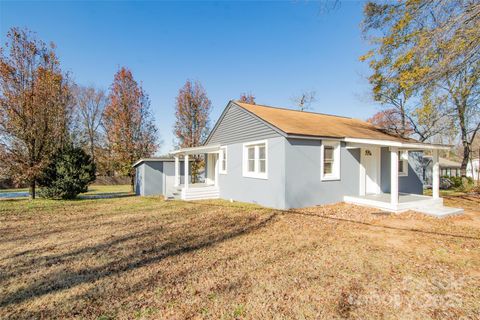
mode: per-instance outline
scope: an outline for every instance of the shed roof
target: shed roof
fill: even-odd
[[[154,157],[150,158],[144,158],[140,159],[133,164],[132,167],[135,167],[139,165],[144,162],[173,162],[174,160],[174,158],[160,157]],[[183,159],[180,160],[183,161]]]

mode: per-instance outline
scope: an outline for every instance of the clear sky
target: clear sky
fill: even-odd
[[[172,149],[175,97],[186,79],[200,80],[213,104],[211,119],[213,125],[230,99],[237,99],[242,92],[252,92],[256,97],[256,103],[287,107],[292,107],[291,98],[305,90],[316,90],[317,100],[312,106],[313,111],[366,119],[378,109],[368,98],[368,85],[365,79],[369,72],[367,66],[357,59],[369,49],[361,36],[362,2],[341,1],[340,8],[325,13],[320,3],[312,1],[252,2],[192,2],[126,1],[82,2],[76,1],[28,2],[0,0],[0,35],[2,44],[9,28],[13,26],[28,27],[46,42],[53,41],[57,46],[57,52],[63,69],[70,72],[77,84],[93,85],[107,89],[112,82],[114,74],[120,66],[128,66],[150,97],[151,105],[163,143],[159,155]]]

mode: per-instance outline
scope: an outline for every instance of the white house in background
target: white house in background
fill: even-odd
[[[467,165],[467,175],[468,177],[472,177],[475,180],[480,180],[480,158],[474,158],[470,160]]]
[[[349,203],[368,206],[388,211],[399,212],[412,209],[437,215],[457,213],[463,210],[443,207],[443,201],[439,193],[439,182],[440,170],[438,150],[448,150],[450,146],[423,143],[389,134],[367,122],[351,118],[230,101],[212,130],[204,145],[199,147],[178,149],[170,153],[174,156],[173,179],[165,179],[173,182],[163,188],[163,195],[169,198],[192,200],[218,198],[259,204],[268,207],[283,209],[297,208],[345,201]],[[205,181],[201,184],[191,184],[189,160],[192,155],[204,155],[206,160]],[[432,163],[433,173],[432,177],[433,193],[432,197],[423,195],[423,150],[430,150],[433,154]],[[147,172],[140,167],[143,162],[138,161],[137,172]]]

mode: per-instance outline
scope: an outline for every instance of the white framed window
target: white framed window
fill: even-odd
[[[399,151],[398,154],[398,172],[399,176],[408,176],[408,151]]]
[[[325,181],[332,180],[340,180],[340,141],[327,141],[323,140],[321,147],[321,180]]]
[[[220,165],[219,172],[221,174],[227,174],[227,148],[226,146],[220,148],[219,157],[219,161]]]
[[[247,177],[263,179],[268,179],[268,144],[267,140],[261,140],[263,141],[258,141],[246,143],[243,144],[243,176]]]

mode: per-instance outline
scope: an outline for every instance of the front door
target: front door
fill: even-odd
[[[365,170],[365,179],[364,177],[365,185],[365,194],[376,194],[380,193],[380,151],[378,147],[371,147],[369,148],[362,148],[362,164]]]

